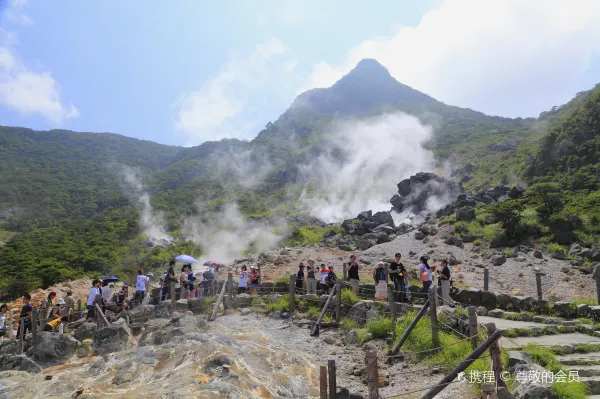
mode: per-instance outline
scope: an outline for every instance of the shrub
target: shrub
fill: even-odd
[[[341,328],[346,331],[348,331],[352,329],[358,328],[358,324],[353,320],[347,318],[343,318],[341,322]]]
[[[342,289],[341,298],[342,296],[342,303],[347,303],[351,305],[353,305],[361,301],[361,299],[356,296],[351,290],[352,289]]]

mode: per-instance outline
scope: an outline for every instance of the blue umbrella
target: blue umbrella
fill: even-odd
[[[196,259],[188,255],[180,255],[176,257],[175,260],[186,263],[197,263]]]
[[[105,281],[109,283],[114,282],[120,281],[119,280],[119,278],[115,276],[106,276],[102,278],[102,281]]]

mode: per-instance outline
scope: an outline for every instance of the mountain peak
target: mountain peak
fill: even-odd
[[[361,60],[351,71],[329,88],[323,89],[313,89],[299,95],[293,103],[291,108],[311,108],[322,113],[341,113],[356,116],[365,116],[383,107],[409,103],[414,104],[430,104],[438,102],[431,97],[399,82],[391,75],[387,68],[374,59],[367,58]]]

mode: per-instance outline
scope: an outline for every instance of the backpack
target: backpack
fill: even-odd
[[[214,271],[213,273],[212,269],[207,269],[203,274],[204,279],[207,280],[214,280]]]
[[[326,277],[326,281],[328,284],[329,285],[334,285],[337,280],[337,277],[334,272],[329,272],[328,276]]]
[[[378,281],[384,281],[385,279],[385,273],[384,271],[381,271],[377,272],[376,276]]]

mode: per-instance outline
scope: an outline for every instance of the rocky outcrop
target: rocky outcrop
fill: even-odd
[[[93,337],[94,344],[93,345],[94,349],[100,354],[104,354],[124,350],[129,342],[131,337],[131,332],[127,326],[114,324],[113,325],[102,328],[94,332]]]
[[[41,367],[29,358],[23,355],[2,354],[0,357],[0,371],[14,370],[19,371],[24,371],[32,373],[37,373],[41,372]]]
[[[75,352],[80,342],[68,334],[60,334],[42,331],[38,333],[37,342],[28,352],[34,359],[45,361],[50,361],[65,360],[71,357]]]
[[[464,191],[462,187],[433,173],[425,173],[421,172],[406,179],[397,184],[398,190],[398,194],[394,195],[390,200],[394,210],[400,212],[409,210],[415,213],[419,213],[427,209],[427,203],[430,199],[435,197],[442,198],[453,198]]]
[[[97,329],[97,324],[95,323],[91,323],[85,322],[78,328],[74,331],[73,335],[77,340],[81,342],[87,339],[93,338],[94,333]]]

